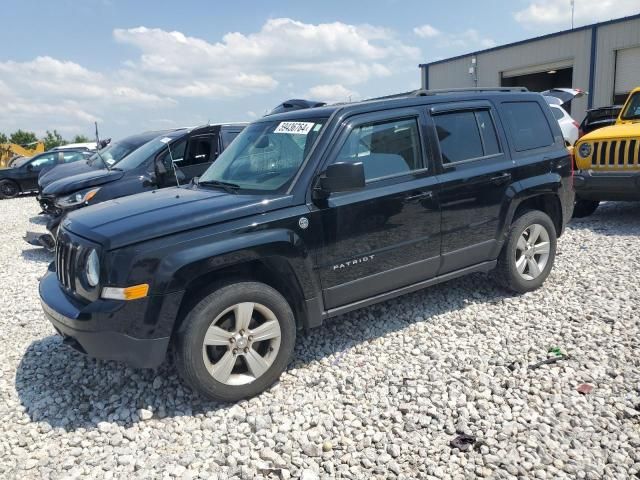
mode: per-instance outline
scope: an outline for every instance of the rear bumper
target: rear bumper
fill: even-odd
[[[64,343],[87,355],[100,359],[122,361],[138,368],[154,368],[161,364],[165,358],[170,338],[169,336],[151,335],[147,338],[131,335],[132,330],[142,333],[144,316],[140,314],[149,309],[150,298],[128,302],[109,300],[99,300],[83,306],[64,292],[54,272],[49,270],[41,280],[39,290],[42,307],[46,317],[64,339]]]
[[[588,170],[582,170],[576,172],[574,176],[574,185],[577,196],[581,199],[589,200],[632,201],[640,200],[640,171],[626,172],[623,171],[599,172]]]

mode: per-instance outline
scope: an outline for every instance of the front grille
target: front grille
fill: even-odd
[[[628,139],[624,140],[617,140],[594,142],[591,164],[592,168],[599,169],[638,168],[640,164],[640,154],[639,150],[640,144],[640,139]]]
[[[56,270],[58,279],[64,288],[72,291],[75,289],[76,267],[78,263],[80,246],[74,243],[63,241],[59,236],[56,251]]]

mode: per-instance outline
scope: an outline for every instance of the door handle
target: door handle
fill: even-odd
[[[497,185],[503,184],[511,180],[512,176],[510,173],[505,172],[490,179],[491,182]]]
[[[432,191],[425,191],[427,192],[422,192],[412,195],[408,196],[405,198],[405,202],[416,202],[421,200],[430,199],[434,196]]]

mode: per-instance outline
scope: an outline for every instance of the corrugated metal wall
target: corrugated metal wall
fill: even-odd
[[[640,19],[636,19],[629,21],[606,25],[599,27],[597,35],[597,46],[595,87],[594,106],[601,106],[610,105],[613,100],[615,65],[615,56],[617,50],[636,46],[640,46]],[[638,78],[638,84],[640,87],[640,78]]]
[[[515,70],[533,71],[544,71],[549,64],[569,62],[573,64],[573,87],[588,90],[591,52],[591,29],[587,28],[549,38],[533,39],[528,42],[476,54],[477,86],[500,86],[501,72],[507,72]],[[593,107],[611,105],[613,97],[616,50],[640,45],[640,19],[633,19],[597,27],[597,51],[593,103]],[[429,65],[429,89],[448,88],[474,87],[474,78],[469,73],[472,55],[440,63]],[[587,97],[574,100],[572,107],[572,115],[579,121],[584,117],[588,103]]]

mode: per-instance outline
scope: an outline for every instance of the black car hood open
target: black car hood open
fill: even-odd
[[[100,243],[107,249],[113,249],[167,235],[260,213],[287,206],[291,200],[291,196],[275,196],[231,194],[209,188],[173,187],[137,194],[108,201],[71,212],[62,225],[72,232]]]
[[[102,164],[98,161],[89,162],[87,161],[78,161],[71,163],[58,165],[43,173],[39,176],[38,183],[41,189],[44,189],[45,187],[58,180],[71,177],[82,173],[93,172],[103,168]]]
[[[93,170],[57,180],[43,188],[42,195],[61,196],[59,195],[75,192],[84,189],[105,184],[120,179],[124,175],[124,171],[102,169],[98,170]]]

